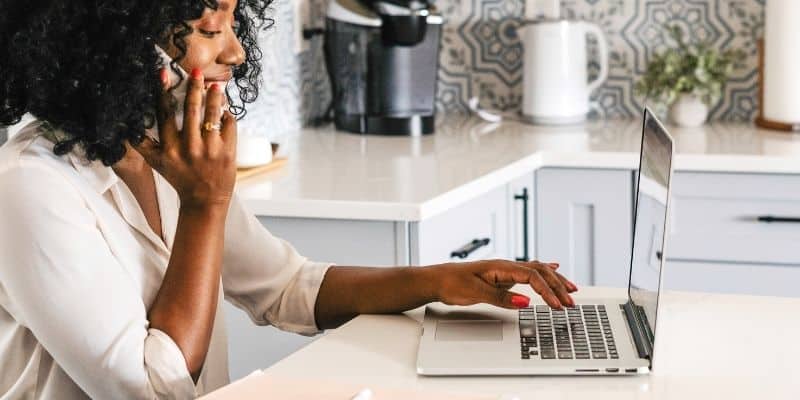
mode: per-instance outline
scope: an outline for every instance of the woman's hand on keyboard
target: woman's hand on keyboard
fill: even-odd
[[[553,308],[570,307],[575,305],[570,293],[577,291],[577,286],[557,272],[558,264],[537,262],[517,262],[506,260],[484,260],[474,262],[444,264],[431,268],[435,273],[438,300],[448,305],[469,305],[479,303],[486,303],[501,307],[514,309],[528,307],[530,299],[526,296],[510,291],[515,284],[527,284],[542,297],[545,302]]]

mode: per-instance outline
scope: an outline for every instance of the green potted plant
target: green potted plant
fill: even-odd
[[[741,51],[732,49],[721,51],[712,48],[708,43],[690,44],[685,41],[683,30],[678,26],[674,25],[665,27],[676,46],[654,55],[649,62],[645,74],[635,85],[635,92],[661,105],[669,107],[669,115],[672,122],[680,126],[692,127],[702,125],[707,119],[709,108],[720,99],[723,85],[744,55]]]

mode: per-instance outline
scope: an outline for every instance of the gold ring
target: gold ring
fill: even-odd
[[[216,123],[208,122],[208,121],[203,123],[202,128],[204,132],[220,131],[222,126],[221,127],[221,123]]]

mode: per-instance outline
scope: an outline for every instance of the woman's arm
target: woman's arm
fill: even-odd
[[[402,312],[436,301],[454,305],[465,305],[485,303],[507,308],[520,308],[528,305],[529,299],[525,296],[508,291],[514,284],[529,284],[551,306],[559,308],[563,305],[572,306],[574,302],[569,294],[577,290],[575,285],[556,272],[558,265],[535,262],[522,263],[503,260],[489,260],[467,263],[456,263],[425,267],[372,268],[360,267],[331,267],[326,274],[319,291],[315,307],[317,325],[322,329],[335,328],[360,314],[377,314]]]
[[[169,264],[162,283],[154,302],[148,311],[148,317],[151,327],[162,331],[169,335],[181,350],[192,378],[196,381],[202,369],[209,346],[215,315],[219,290],[221,257],[226,209],[220,206],[209,206],[196,208],[182,207],[180,211],[175,238]]]
[[[185,105],[183,131],[179,132],[170,105],[170,95],[165,93],[162,100],[159,122],[160,143],[156,144],[148,138],[136,147],[150,165],[160,173],[177,190],[181,205],[171,257],[162,284],[148,313],[151,327],[163,331],[177,344],[184,356],[190,374],[196,382],[201,370],[209,347],[218,299],[226,218],[235,180],[236,125],[233,116],[221,110],[224,99],[222,91],[217,85],[212,86],[208,92],[204,112],[203,105],[203,75],[194,72],[190,80]],[[221,131],[200,132],[202,121],[214,122],[222,119]],[[162,75],[165,87],[170,85]]]

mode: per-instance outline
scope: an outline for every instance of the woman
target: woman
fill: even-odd
[[[552,306],[573,305],[569,293],[578,289],[549,264],[493,261],[410,268],[354,268],[310,262],[267,231],[234,195],[236,119],[257,96],[260,54],[255,44],[256,30],[266,21],[267,0],[123,0],[93,1],[3,0],[0,15],[0,124],[16,123],[25,112],[35,117],[0,150],[0,371],[0,393],[2,398],[193,398],[227,383],[226,347],[221,306],[222,296],[247,312],[254,322],[306,334],[335,327],[361,313],[397,313],[437,300],[458,306],[483,302],[509,308],[526,307],[529,298],[507,291],[515,283],[529,284]],[[175,60],[171,68],[190,71],[185,104],[174,104],[170,91],[177,85],[161,67],[155,45],[162,47]],[[176,123],[175,112],[182,106],[184,116]]]

